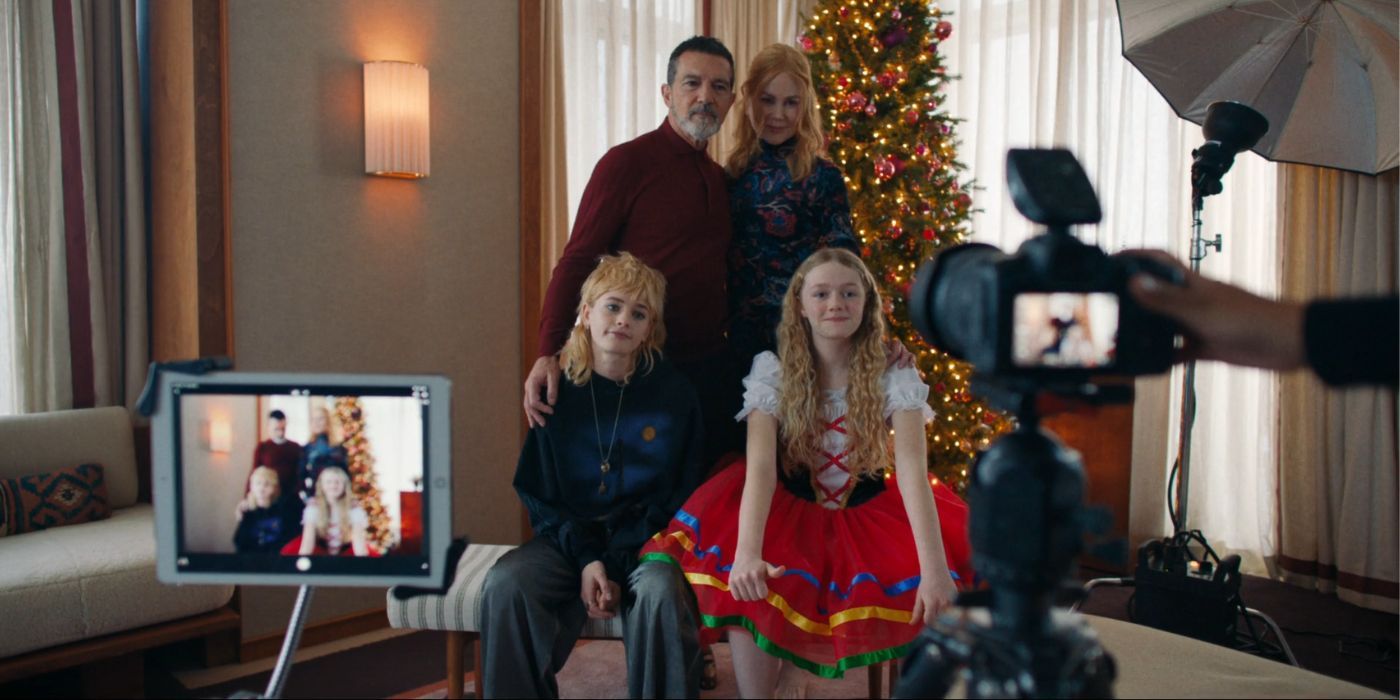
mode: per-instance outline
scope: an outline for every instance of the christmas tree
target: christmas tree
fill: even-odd
[[[343,438],[340,446],[345,449],[351,481],[351,488],[355,503],[365,511],[368,517],[367,543],[380,553],[387,552],[394,542],[388,515],[385,510],[377,483],[373,453],[364,432],[364,419],[360,400],[356,397],[338,397],[335,403],[335,416],[342,430]]]
[[[953,27],[936,5],[922,0],[823,0],[814,9],[799,40],[809,59],[824,115],[829,155],[845,175],[855,228],[862,242],[862,256],[879,281],[891,332],[916,354],[918,365],[931,389],[929,401],[938,418],[928,428],[929,467],[932,474],[960,491],[965,487],[970,461],[994,436],[1009,427],[1007,418],[974,400],[968,390],[971,368],[928,345],[910,323],[906,301],[910,284],[919,264],[940,250],[962,242],[972,203],[956,151],[955,120],[940,109],[947,80],[939,45],[951,35]]]

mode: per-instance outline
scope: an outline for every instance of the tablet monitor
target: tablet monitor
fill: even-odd
[[[225,372],[197,375],[163,372],[152,427],[153,497],[156,514],[158,575],[162,582],[283,585],[381,586],[404,584],[428,587],[441,585],[451,531],[450,382],[435,376],[292,374]]]

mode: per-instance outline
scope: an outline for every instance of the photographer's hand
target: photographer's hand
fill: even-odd
[[[1269,300],[1228,284],[1222,283],[1191,272],[1163,251],[1130,251],[1126,254],[1148,257],[1180,269],[1184,277],[1184,284],[1180,286],[1167,283],[1147,274],[1136,275],[1129,283],[1129,292],[1144,308],[1177,321],[1181,326],[1187,342],[1182,359],[1205,359],[1273,370],[1289,370],[1302,367],[1305,360],[1303,327],[1305,306],[1298,303]]]

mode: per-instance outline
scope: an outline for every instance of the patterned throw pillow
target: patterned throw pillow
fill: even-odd
[[[103,467],[97,464],[84,464],[48,473],[0,480],[0,537],[26,533],[55,527],[105,519],[111,515]]]

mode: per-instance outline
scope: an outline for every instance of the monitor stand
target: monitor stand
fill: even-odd
[[[241,700],[261,698],[272,699],[280,698],[291,669],[294,653],[299,644],[313,592],[313,587],[309,585],[301,585],[299,590],[285,636],[283,645],[266,689],[262,695],[248,691],[239,691],[229,697]]]

